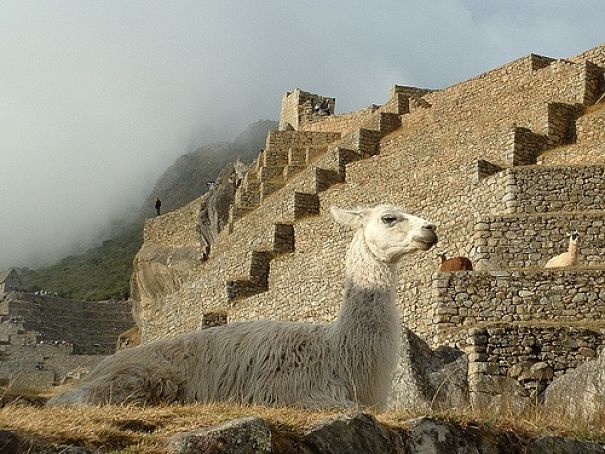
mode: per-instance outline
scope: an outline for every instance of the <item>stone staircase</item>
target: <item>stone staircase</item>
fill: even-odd
[[[236,202],[230,209],[229,231],[233,232],[237,218],[249,213],[262,204],[270,194],[283,188],[290,178],[304,170],[305,174],[294,185],[287,211],[283,213],[283,221],[274,224],[274,232],[272,240],[264,247],[251,250],[248,256],[249,265],[247,275],[227,280],[225,285],[228,301],[233,302],[266,291],[269,286],[270,261],[281,255],[294,251],[294,222],[308,216],[318,215],[320,211],[319,194],[336,184],[346,182],[346,167],[349,163],[376,155],[379,151],[379,145],[381,138],[399,127],[401,123],[399,115],[395,113],[377,112],[371,123],[378,129],[360,128],[342,137],[337,133],[317,133],[290,131],[270,133],[267,140],[267,148],[262,151],[243,181],[241,189],[236,195]],[[336,139],[322,152],[322,146],[312,146],[314,138],[317,142],[327,137]]]
[[[323,119],[312,119],[303,124],[295,120],[301,109],[282,103],[282,115],[297,131],[280,131],[264,149],[239,188],[228,231],[222,233],[211,256],[181,288],[162,299],[144,330],[149,339],[194,330],[205,313],[226,311],[230,320],[273,318],[296,320],[331,320],[341,293],[342,256],[350,239],[349,230],[335,226],[326,209],[331,205],[348,206],[396,203],[439,224],[440,248],[457,255],[470,254],[474,227],[479,221],[516,223],[520,229],[503,232],[503,237],[517,235],[526,238],[520,226],[541,216],[537,225],[553,226],[551,233],[538,240],[552,253],[564,251],[570,212],[583,211],[586,216],[602,208],[591,208],[590,194],[566,200],[565,177],[579,185],[585,177],[571,174],[566,159],[549,160],[563,150],[592,146],[591,157],[598,153],[598,133],[589,126],[599,124],[599,117],[590,104],[599,97],[603,87],[603,63],[599,68],[582,59],[563,60],[530,55],[443,90],[435,91],[396,87],[386,104]],[[433,345],[442,341],[432,337],[436,312],[431,299],[431,277],[438,264],[433,254],[421,254],[403,266],[397,296],[404,323]],[[288,225],[293,233],[288,251],[274,250],[274,224]],[[520,256],[514,259],[524,268],[545,261],[547,253],[531,256],[519,242]],[[500,261],[499,253],[485,249],[484,263]],[[495,237],[481,236],[478,240],[508,248]],[[508,268],[478,273],[518,273],[530,271]],[[525,178],[540,178],[542,183],[528,188]],[[312,136],[320,131],[326,142],[313,144]],[[476,202],[480,191],[487,202]],[[601,254],[597,246],[588,256]],[[333,131],[331,141],[326,140],[327,131]],[[601,58],[601,48],[591,53]],[[312,145],[320,145],[324,149],[314,151]],[[582,165],[598,164],[585,159]],[[533,193],[544,187],[543,195]],[[463,330],[472,325],[456,325]]]
[[[473,240],[476,251],[476,264],[494,271],[439,273],[433,284],[432,309],[436,343],[456,342],[469,348],[471,364],[470,373],[472,392],[479,392],[486,381],[509,376],[519,380],[526,391],[539,392],[551,378],[594,357],[598,346],[605,344],[605,330],[597,326],[605,313],[605,269],[600,269],[605,251],[605,166],[598,164],[574,165],[537,165],[544,152],[572,146],[592,133],[579,127],[586,112],[585,104],[544,103],[543,123],[538,127],[544,134],[513,125],[507,136],[500,161],[476,160],[475,179],[488,185],[491,176],[503,180],[494,212],[477,221]],[[331,172],[333,182],[346,182],[346,164],[377,154],[381,137],[376,131],[359,129],[336,145],[346,155],[342,158],[328,153],[315,163],[317,168]],[[321,193],[334,183],[328,183],[323,187],[317,183],[319,172],[308,179],[308,190],[294,192],[292,219],[298,221],[310,215],[320,214]],[[580,261],[587,268],[557,271],[541,269],[547,259],[566,250],[569,230],[578,230],[581,236]],[[269,280],[272,265],[269,258],[262,274],[263,284],[255,294],[284,285],[296,286],[296,281],[287,270],[290,261],[281,256],[277,261],[282,276],[279,281]],[[601,88],[593,87],[588,80],[585,99],[588,105]],[[551,59],[531,70],[539,71],[547,68],[555,61]],[[583,65],[588,72],[595,68],[588,62]],[[566,350],[562,343],[578,341]],[[516,350],[515,338],[523,347]],[[430,104],[422,104],[419,108],[431,108]]]
[[[595,357],[600,348],[605,347],[605,165],[599,162],[570,165],[548,165],[538,158],[542,150],[561,148],[565,154],[571,138],[576,145],[576,123],[583,125],[577,141],[598,137],[603,125],[597,121],[592,123],[597,131],[592,131],[582,116],[573,124],[564,120],[551,129],[553,136],[531,137],[531,147],[512,147],[510,167],[504,170],[490,163],[478,163],[478,180],[490,174],[499,179],[498,205],[492,213],[479,219],[475,226],[473,240],[475,251],[473,258],[477,268],[485,271],[436,274],[433,284],[433,321],[439,341],[455,343],[464,347],[469,355],[469,387],[475,402],[488,401],[505,389],[519,396],[537,398],[553,378]],[[579,231],[578,266],[564,269],[543,269],[547,259],[567,251],[569,234],[573,230]],[[568,119],[586,110],[582,108],[557,105],[551,112],[568,112]],[[487,177],[483,184],[494,183]]]

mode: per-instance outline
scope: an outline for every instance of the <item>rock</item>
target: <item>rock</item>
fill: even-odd
[[[31,453],[44,454],[93,454],[101,451],[79,446],[48,444],[42,444],[37,441],[30,438],[25,438],[19,435],[16,431],[3,429],[0,429],[0,454],[27,454]]]
[[[411,331],[404,328],[402,336],[402,344],[399,360],[395,374],[389,406],[396,408],[452,408],[465,406],[468,401],[468,389],[467,376],[468,362],[465,354],[459,350],[454,348],[443,346],[434,351],[421,339]]]
[[[530,378],[538,380],[550,380],[554,377],[554,372],[552,368],[547,363],[543,362],[539,362],[533,365],[532,365],[529,372]]]
[[[0,429],[0,453],[5,453],[18,454],[25,453],[24,444],[23,439],[15,431],[3,429]]]
[[[544,404],[548,411],[560,412],[573,419],[581,419],[590,424],[599,422],[605,413],[605,349],[597,359],[587,362],[559,377],[555,378],[551,384],[546,388]]]
[[[457,452],[477,452],[476,446],[467,439],[460,428],[444,421],[423,417],[411,421],[411,424],[406,442],[406,451],[412,454],[419,453],[443,454]]]
[[[215,187],[207,193],[207,197],[205,197],[197,221],[197,227],[200,239],[202,254],[204,258],[208,256],[211,247],[214,242],[227,223],[229,216],[229,209],[234,200],[236,190],[248,168],[239,160],[232,163],[228,164],[221,172],[217,178]]]
[[[525,452],[528,454],[575,454],[579,453],[588,454],[602,454],[605,452],[605,448],[600,444],[563,437],[551,436],[542,436],[529,441]]]
[[[195,432],[191,432],[177,435],[169,439],[169,448],[173,453],[184,454],[204,453],[209,454],[230,454],[234,453],[243,454],[272,453],[272,440],[270,427],[259,417],[247,417],[234,420]]]
[[[475,391],[471,393],[470,399],[471,403],[474,408],[485,408],[489,412],[494,413],[517,414],[524,412],[532,403],[527,390],[514,378],[499,376],[480,375],[473,378],[472,389]]]
[[[153,314],[162,308],[162,297],[178,290],[184,278],[200,259],[200,252],[198,246],[184,246],[175,248],[169,246],[149,244],[144,244],[135,257],[132,276],[133,300],[132,312],[135,323],[138,327],[143,327],[153,319]]]
[[[330,454],[364,454],[368,453],[377,454],[395,452],[395,443],[386,431],[376,420],[373,416],[362,413],[351,415],[339,415],[323,421],[307,432],[303,438],[303,445],[313,453]]]
[[[491,430],[464,429],[449,422],[426,417],[411,420],[405,443],[406,453],[411,454],[449,454],[453,453],[468,454],[482,453],[497,454],[506,454],[519,452],[516,441]]]

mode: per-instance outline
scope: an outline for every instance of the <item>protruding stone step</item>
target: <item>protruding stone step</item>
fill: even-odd
[[[551,65],[556,59],[549,57],[531,53],[529,59],[530,71],[537,71],[541,69],[545,68]]]
[[[249,297],[253,295],[267,291],[268,289],[267,285],[244,278],[242,279],[227,280],[225,287],[228,301],[232,302]]]
[[[334,184],[343,182],[344,180],[337,172],[319,167],[315,167],[314,170],[315,192],[319,193],[328,189]]]
[[[344,180],[346,177],[346,166],[350,163],[361,159],[361,155],[355,151],[344,147],[337,146],[329,150],[316,164],[318,166],[322,168],[336,173]]]
[[[270,267],[270,262],[273,256],[272,251],[251,251],[249,255],[250,262],[249,267],[248,276],[236,279],[226,281],[227,300],[232,301],[266,291],[268,288],[268,279]]]
[[[591,105],[597,102],[597,101],[603,93],[605,89],[605,82],[602,68],[590,61],[587,60],[583,62],[583,78],[584,84],[583,105]]]
[[[380,112],[378,119],[378,129],[381,133],[385,135],[401,127],[401,119],[399,115],[394,113],[390,113]]]
[[[511,131],[510,145],[505,152],[505,161],[508,166],[512,166],[530,165],[535,164],[537,156],[548,147],[548,138],[542,134],[537,134],[526,128],[516,127]]]
[[[387,107],[388,112],[395,113],[399,115],[404,114],[408,114],[410,111],[410,102],[414,100],[421,99],[424,95],[429,93],[433,90],[414,87],[394,85],[391,89],[390,94],[390,99],[387,104],[383,108]]]
[[[287,223],[275,223],[274,228],[272,246],[273,252],[277,254],[288,253],[294,252],[295,248],[295,238],[294,225]]]
[[[582,114],[584,110],[583,106],[579,105],[574,105],[562,103],[548,103],[545,129],[548,140],[548,146],[551,147],[572,143],[576,141],[576,120]]]
[[[369,129],[362,128],[353,133],[353,144],[355,149],[365,158],[372,156],[378,153],[378,145],[382,136],[382,132]]]
[[[316,194],[297,192],[293,194],[290,210],[295,220],[311,215],[318,215],[320,211],[319,196]]]

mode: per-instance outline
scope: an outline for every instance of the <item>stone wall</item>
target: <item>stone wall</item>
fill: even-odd
[[[570,211],[601,210],[605,209],[605,166],[587,166],[530,167],[523,167],[506,170],[505,195],[501,202],[503,202],[507,213],[544,213],[556,211]]]
[[[599,45],[580,54],[574,57],[571,57],[570,60],[576,62],[581,62],[587,60],[601,67],[601,68],[605,67],[605,45]]]
[[[555,377],[559,376],[589,360],[596,358],[598,352],[605,344],[605,329],[601,328],[596,329],[582,326],[549,326],[514,324],[498,324],[490,327],[470,329],[466,342],[466,350],[469,356],[469,389],[472,401],[480,402],[482,397],[489,402],[494,394],[505,393],[522,397],[531,397],[535,399]]]
[[[109,300],[92,302],[72,300],[54,297],[28,294],[19,294],[19,296],[6,301],[7,311],[10,317],[19,317],[23,319],[23,328],[27,331],[33,331],[39,333],[40,339],[50,342],[54,340],[67,341],[73,345],[75,354],[109,354],[114,352],[118,336],[133,325],[130,302]]]
[[[171,246],[195,244],[199,244],[199,235],[197,231],[197,218],[199,214],[203,199],[205,195],[197,198],[178,210],[175,210],[154,218],[150,218],[145,221],[144,232],[144,243],[150,243],[158,245]]]
[[[497,215],[482,218],[477,222],[473,239],[476,248],[473,256],[480,269],[500,269],[534,267],[542,267],[551,258],[568,250],[569,234],[576,229],[579,233],[577,260],[579,265],[591,265],[602,264],[605,251],[605,216],[601,210],[592,212],[565,212],[538,214],[527,214]]]
[[[530,156],[530,148],[526,139],[544,137],[544,147],[568,139],[577,111],[566,106],[585,102],[589,79],[585,64],[530,55],[495,70],[443,90],[421,94],[407,113],[402,114],[401,127],[375,145],[369,141],[361,160],[346,164],[346,181],[316,195],[317,215],[299,218],[291,211],[294,191],[306,192],[312,188],[317,175],[311,167],[290,178],[286,187],[273,193],[258,207],[236,221],[231,232],[221,232],[208,261],[195,268],[174,293],[162,296],[161,306],[143,326],[146,340],[197,329],[205,312],[220,308],[226,309],[230,320],[264,318],[298,320],[331,320],[335,315],[342,292],[342,263],[352,232],[334,224],[328,213],[329,205],[350,206],[392,203],[405,206],[413,213],[436,222],[441,236],[438,248],[447,250],[449,255],[469,255],[473,250],[473,231],[480,218],[505,212],[506,182],[510,177],[505,171],[488,176],[478,170],[477,160],[487,161],[501,168],[540,156]],[[398,290],[398,302],[404,323],[428,340],[433,340],[432,277],[438,263],[432,252],[414,257],[404,264]],[[278,255],[271,260],[267,291],[231,303],[226,296],[225,281],[249,275],[251,250],[270,250],[273,223],[294,223],[294,252]],[[553,234],[549,252],[562,252],[566,246]],[[360,143],[362,134],[351,132],[351,140]],[[559,224],[564,242],[569,225]]]
[[[345,133],[353,130],[359,127],[372,118],[379,106],[370,106],[370,107],[346,114],[332,115],[327,117],[323,116],[313,116],[311,120],[304,125],[304,131],[336,132]]]
[[[499,322],[527,322],[541,320],[550,322],[571,323],[584,322],[599,323],[605,316],[605,270],[570,270],[508,271],[439,273],[434,276],[432,294],[434,341],[453,343],[464,340],[464,329],[468,327]]]
[[[303,91],[298,88],[291,92],[287,92],[283,97],[282,102],[279,126],[279,131],[290,129],[298,130],[308,122],[313,121],[315,115],[313,109],[316,104],[326,100],[328,104],[331,113],[335,113],[335,99]]]
[[[70,374],[77,373],[73,378],[78,378],[91,370],[107,356],[100,355],[79,355],[73,353],[73,345],[69,344],[20,344],[0,345],[0,379],[8,381],[12,389],[45,390],[52,386],[60,383]]]
[[[583,117],[578,119],[576,129],[577,139],[579,143],[598,141],[602,143],[605,139],[605,105],[602,104],[597,106],[599,108],[589,112],[589,114]]]

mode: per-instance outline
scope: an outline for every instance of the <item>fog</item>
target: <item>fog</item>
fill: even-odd
[[[114,223],[135,214],[157,178],[178,156],[203,144],[230,139],[257,119],[278,119],[282,93],[297,87],[336,98],[337,113],[384,102],[393,83],[433,88],[443,88],[532,52],[566,58],[601,43],[605,3],[599,0],[572,1],[496,2],[453,0],[423,2],[401,1],[199,1],[54,0],[50,1],[3,0],[0,5],[0,271],[10,266],[38,266],[97,243]]]

